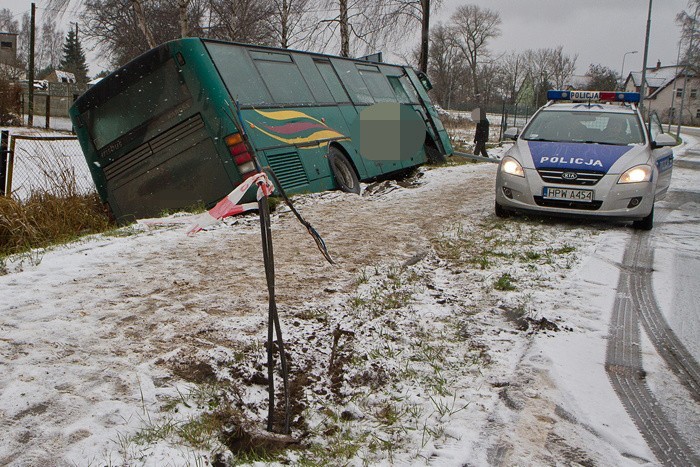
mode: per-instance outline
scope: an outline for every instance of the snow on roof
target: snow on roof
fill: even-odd
[[[674,81],[678,76],[682,74],[683,66],[673,65],[672,66],[652,67],[646,69],[646,85],[650,88],[655,88],[655,91],[648,98],[653,98],[659,92]],[[638,87],[641,86],[641,81],[642,71],[630,72],[629,76],[632,80],[633,84]]]
[[[75,82],[76,80],[75,76],[73,73],[65,71],[59,70],[55,70],[55,72],[56,76],[59,81],[64,82],[64,79],[66,80],[65,82]]]

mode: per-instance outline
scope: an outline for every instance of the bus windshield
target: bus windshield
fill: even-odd
[[[523,134],[522,138],[531,141],[541,141],[591,143],[614,145],[644,144],[644,138],[641,126],[636,115],[629,113],[595,112],[546,110],[536,115]]]
[[[123,89],[118,95],[85,112],[81,116],[87,127],[97,150],[125,135],[132,134],[138,130],[142,130],[145,124],[162,116],[169,110],[190,98],[190,94],[186,87],[181,81],[173,59],[169,59],[157,68]]]

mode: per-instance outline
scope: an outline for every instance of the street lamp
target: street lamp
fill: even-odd
[[[621,71],[620,89],[623,90],[622,87],[624,80],[624,67],[626,56],[629,54],[635,54],[639,52],[637,51],[630,51],[625,53],[624,52],[622,64]]]

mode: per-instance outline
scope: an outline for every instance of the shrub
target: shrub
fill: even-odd
[[[0,77],[0,125],[18,126],[21,124],[20,115],[20,98],[21,92],[20,87],[16,84],[3,77]]]

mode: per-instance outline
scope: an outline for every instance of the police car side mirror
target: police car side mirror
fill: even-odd
[[[511,127],[506,130],[503,135],[505,140],[506,139],[516,140],[519,135],[519,129],[516,127]]]
[[[665,133],[660,133],[662,134],[657,135],[655,139],[652,142],[652,146],[656,148],[674,146],[676,146],[678,143],[676,139],[670,135]]]

